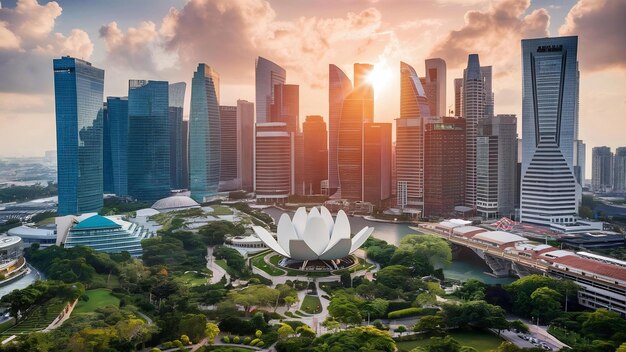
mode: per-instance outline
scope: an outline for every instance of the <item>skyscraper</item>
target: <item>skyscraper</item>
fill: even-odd
[[[617,192],[626,192],[626,147],[620,147],[616,149],[614,157],[614,175],[613,190]]]
[[[609,147],[604,146],[600,147],[594,147],[592,150],[592,188],[594,192],[607,192],[612,188],[613,178],[613,154]]]
[[[255,141],[254,112],[254,104],[245,100],[237,100],[237,119],[240,124],[239,132],[240,150],[239,167],[241,174],[242,184],[242,188],[248,191],[252,191],[254,186],[254,145]]]
[[[391,151],[392,123],[365,123],[363,129],[363,191],[362,200],[373,204],[381,208],[383,207],[383,202],[391,197]]]
[[[128,114],[128,101],[127,97],[107,97],[105,123],[104,158],[109,160],[104,163],[104,178],[108,180],[105,188],[105,192],[110,192],[120,196],[128,195],[128,135],[129,131]]]
[[[241,189],[241,179],[239,166],[240,154],[240,139],[239,141],[240,133],[239,128],[240,124],[238,120],[237,106],[219,106],[220,114],[221,136],[221,151],[220,180],[219,187],[220,191],[231,191]]]
[[[334,195],[339,187],[339,181],[337,163],[337,151],[339,127],[344,99],[349,95],[352,90],[352,84],[350,80],[341,69],[334,65],[330,64],[329,67],[329,136],[328,167],[329,195]]]
[[[258,57],[255,64],[255,79],[256,101],[256,122],[259,123],[270,122],[271,106],[274,102],[274,89],[275,85],[285,83],[286,77],[286,70],[273,62],[262,57]]]
[[[103,125],[103,103],[104,71],[93,66],[88,62],[67,56],[53,60],[55,98],[58,180],[58,207],[57,211],[59,215],[78,214],[97,211],[103,206],[103,161],[102,157]]]
[[[110,127],[107,104],[106,100],[103,104],[103,108],[102,112],[103,118],[103,141],[102,145],[103,153],[102,157],[103,163],[103,193],[113,193],[112,165],[111,154]]]
[[[396,180],[396,186],[397,205],[402,208],[423,208],[424,170],[424,127],[425,119],[431,115],[424,89],[413,67],[401,61],[400,66],[401,85],[400,104],[400,118],[396,120],[396,150],[395,154]]]
[[[328,160],[327,133],[326,124],[321,116],[314,115],[312,116],[307,116],[303,126],[303,140],[304,162],[304,190],[305,194],[321,194],[321,182],[326,179],[328,175]]]
[[[271,122],[269,123],[257,123],[255,135],[255,174],[254,187],[256,194],[257,201],[271,203],[282,203],[286,202],[290,194],[293,194],[294,176],[294,133],[289,131],[286,123],[280,122]]]
[[[269,122],[285,122],[289,130],[295,132],[299,131],[299,86],[291,84],[278,84],[274,86],[274,100],[271,106],[271,112]]]
[[[453,214],[455,206],[464,204],[465,180],[465,150],[466,144],[465,137],[465,121],[461,118],[443,117],[425,124],[424,147],[424,192],[424,199],[423,214],[427,216],[449,216]]]
[[[186,86],[186,82],[179,82],[169,85],[169,107],[168,111],[169,121],[170,145],[170,177],[171,187],[175,189],[180,189],[184,188],[183,175],[183,153],[182,149],[183,137],[182,125],[183,119],[183,109]]]
[[[181,189],[189,189],[189,183],[190,179],[189,174],[189,120],[182,120],[182,137],[181,146],[182,160],[181,183]]]
[[[474,208],[476,204],[476,142],[478,121],[489,116],[488,100],[486,96],[492,96],[489,90],[491,87],[491,82],[485,82],[486,73],[490,74],[490,70],[483,70],[480,65],[478,54],[470,54],[468,58],[468,64],[464,72],[462,92],[462,107],[463,111],[462,115],[466,123],[466,183],[465,202],[468,207]],[[490,112],[493,113],[493,108]]]
[[[478,126],[477,148],[476,203],[478,213],[486,219],[496,218],[500,216],[511,217],[515,209],[515,192],[517,160],[517,123],[515,115],[498,115],[494,117],[489,117],[479,121]]]
[[[355,97],[363,100],[364,106],[364,117],[366,122],[373,122],[374,106],[374,89],[372,83],[369,78],[374,69],[374,66],[370,64],[360,63],[354,63],[354,84],[353,93]]]
[[[454,116],[459,117],[461,117],[463,112],[462,109],[463,79],[461,78],[457,78],[455,79],[454,80],[454,89],[455,101]]]
[[[192,198],[199,202],[203,202],[215,195],[218,191],[220,176],[220,168],[221,130],[219,110],[219,103],[217,94],[219,81],[219,74],[206,64],[199,64],[192,80],[192,89],[189,134],[189,151],[190,189]]]
[[[553,223],[567,224],[576,222],[581,195],[581,189],[575,174],[575,143],[578,139],[576,134],[577,118],[578,75],[577,68],[577,36],[565,37],[545,38],[522,40],[523,86],[522,126],[523,154],[521,177],[521,200],[520,219],[524,222],[548,226]]]
[[[425,59],[425,77],[426,85],[430,86],[434,86],[434,94],[432,98],[427,94],[430,103],[431,100],[435,103],[431,105],[435,107],[430,109],[433,116],[444,116],[448,115],[446,101],[446,64],[444,60],[440,58]]]
[[[170,178],[170,135],[168,109],[169,105],[168,92],[168,81],[163,81],[130,80],[128,95],[128,118],[129,122],[128,153],[128,194],[141,201],[150,202],[169,196],[171,187]]]

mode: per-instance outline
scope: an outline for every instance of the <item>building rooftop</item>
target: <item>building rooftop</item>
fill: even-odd
[[[626,281],[626,268],[601,262],[594,260],[580,257],[578,256],[572,255],[558,258],[554,260],[555,263],[580,270],[584,272],[592,273],[606,277]]]
[[[528,241],[523,237],[510,233],[502,231],[488,231],[486,232],[480,233],[473,236],[472,238],[475,239],[495,244],[499,245],[507,243]]]
[[[176,209],[180,209],[196,207],[200,205],[191,198],[187,196],[177,195],[164,198],[159,200],[152,205],[152,208],[159,211]]]
[[[98,215],[94,215],[81,221],[72,228],[75,230],[100,229],[104,229],[120,227],[120,225],[109,219],[105,217]]]
[[[21,238],[16,236],[0,235],[0,248],[5,248],[18,243],[23,240]]]
[[[463,235],[474,232],[487,232],[487,230],[486,229],[474,226],[462,226],[454,228],[453,232],[454,234]]]

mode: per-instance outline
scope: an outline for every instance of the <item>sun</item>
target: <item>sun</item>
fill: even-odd
[[[380,91],[387,87],[391,81],[393,76],[391,67],[384,61],[380,61],[379,63],[375,64],[371,72],[367,77],[367,81],[373,86],[375,91]]]

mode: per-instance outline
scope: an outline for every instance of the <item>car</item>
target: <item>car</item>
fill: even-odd
[[[517,334],[517,336],[523,339],[526,339],[526,335],[519,333],[521,334]]]

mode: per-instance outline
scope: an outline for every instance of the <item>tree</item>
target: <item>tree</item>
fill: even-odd
[[[625,342],[621,344],[616,351],[617,352],[626,352],[626,342]]]
[[[569,280],[563,280],[552,278],[547,276],[533,275],[529,275],[517,280],[507,287],[507,290],[511,296],[512,300],[512,308],[513,312],[521,316],[530,317],[533,311],[533,307],[531,295],[539,288],[544,287],[550,288],[560,294],[560,303],[563,307],[566,295],[571,302],[576,301],[578,286],[573,282]]]
[[[534,291],[531,295],[532,315],[545,323],[548,323],[561,314],[560,295],[557,291],[547,287],[540,287]]]
[[[208,344],[211,345],[213,344],[215,339],[220,332],[220,331],[219,327],[215,324],[210,322],[205,325],[204,335],[207,339],[208,340]]]
[[[419,294],[418,294],[415,299],[412,305],[415,307],[419,307],[430,306],[434,305],[436,302],[436,295],[430,292],[423,292]]]
[[[180,333],[188,336],[191,341],[196,342],[202,339],[205,335],[205,330],[207,322],[205,316],[201,314],[187,314],[181,319],[179,327]]]
[[[427,348],[429,352],[459,352],[461,348],[460,343],[450,336],[446,336],[442,338],[440,337],[431,337],[428,344],[427,343]]]
[[[298,298],[296,297],[288,296],[284,298],[285,304],[287,307],[287,311],[289,311],[290,307],[296,303],[297,301],[298,303]]]
[[[529,327],[524,323],[520,320],[514,320],[509,323],[510,327],[511,328],[523,333],[528,333],[529,331]]]
[[[626,320],[622,319],[618,313],[609,311],[605,309],[599,309],[590,313],[586,313],[581,317],[584,319],[582,325],[582,331],[584,334],[592,339],[608,339],[617,333],[626,331]]]
[[[450,247],[446,241],[438,237],[430,235],[407,235],[401,240],[400,244],[392,257],[391,264],[401,264],[412,268],[413,275],[428,275],[434,273],[434,268],[441,268],[449,265],[452,259],[452,255]]]
[[[314,338],[316,335],[315,331],[310,327],[307,325],[302,325],[296,328],[296,333],[301,337],[305,337]]]
[[[469,279],[458,289],[453,293],[457,296],[465,300],[484,300],[485,298],[486,285],[482,282],[475,279]]]
[[[376,282],[377,282],[389,288],[396,289],[404,287],[408,278],[412,276],[410,269],[404,266],[400,265],[392,265],[384,268],[380,270],[376,273]]]
[[[390,352],[396,350],[396,345],[390,334],[386,331],[382,331],[371,326],[360,326],[332,334],[325,334],[315,339],[312,344],[312,351],[381,351]]]
[[[407,331],[407,328],[403,325],[401,325],[397,327],[394,331],[400,334],[400,336]]]
[[[279,291],[263,285],[253,285],[238,291],[232,291],[229,293],[229,297],[235,304],[243,306],[247,316],[249,314],[250,310],[253,306],[271,306],[275,303],[279,296]]]
[[[332,299],[328,307],[328,311],[331,317],[332,317],[337,321],[344,324],[358,324],[362,322],[363,318],[359,308],[355,302],[355,297],[351,297],[344,293],[337,293]]]
[[[509,327],[507,322],[504,310],[500,307],[489,304],[483,301],[471,301],[458,304],[444,304],[442,313],[445,325],[451,328],[463,328],[472,327],[485,329],[486,328],[491,328],[500,330]]]
[[[430,336],[433,335],[442,335],[444,331],[444,322],[442,317],[438,315],[431,315],[427,316],[424,316],[419,319],[414,326],[413,329],[414,332],[423,333]]]
[[[295,334],[295,332],[291,326],[287,324],[282,324],[282,326],[278,328],[277,332],[280,339],[282,340],[286,339]]]
[[[328,330],[335,332],[337,332],[340,328],[341,327],[339,322],[335,320],[331,317],[328,317],[322,324],[322,326],[326,328]]]

